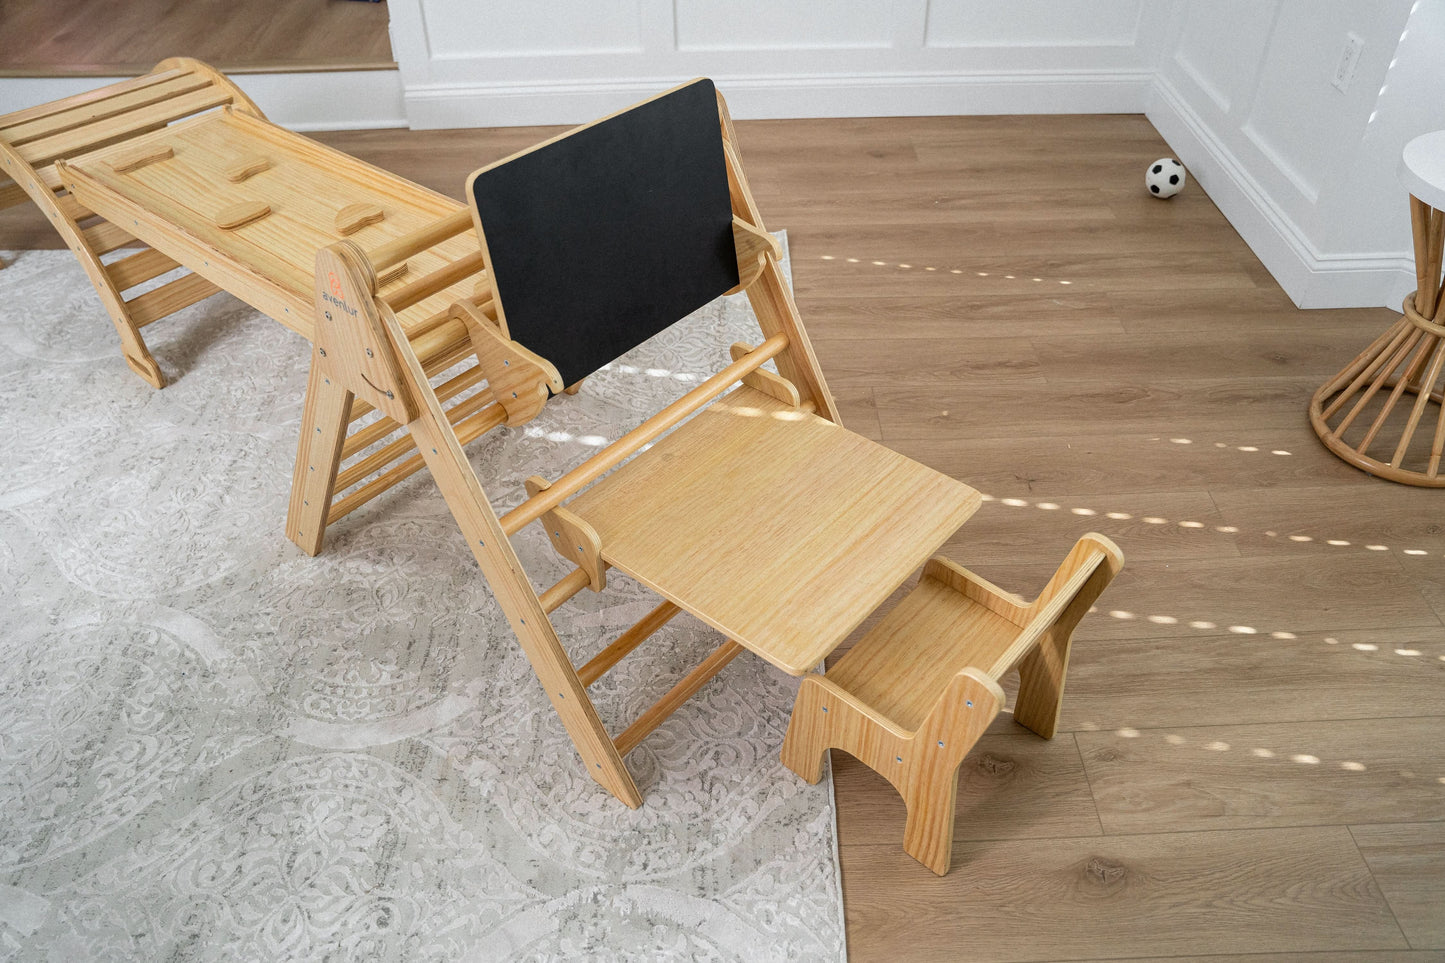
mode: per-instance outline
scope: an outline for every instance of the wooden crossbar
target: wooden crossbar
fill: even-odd
[[[13,146],[20,146],[35,140],[65,132],[209,86],[210,80],[187,72],[169,80],[146,86],[130,92],[116,95],[103,100],[80,105],[24,123],[4,128],[4,139]]]
[[[642,643],[654,634],[681,610],[676,604],[669,600],[664,601],[632,626],[579,669],[578,675],[584,686],[590,686]]]
[[[114,98],[138,89],[168,82],[189,73],[189,68],[174,68],[143,75],[62,99],[0,116],[0,135],[4,134],[16,127],[40,118],[52,116],[83,106]],[[1,139],[8,141],[8,137],[0,136]]]
[[[613,740],[619,754],[624,756],[634,748],[703,686],[744,650],[738,643],[728,640],[711,653],[707,658],[668,691],[656,704],[646,711]]]
[[[614,467],[737,383],[743,377],[783,351],[789,344],[787,336],[780,333],[768,338],[755,349],[723,369],[561,478],[544,491],[525,501],[500,519],[503,530],[511,535],[559,505],[599,476]]]
[[[472,274],[479,272],[484,268],[484,261],[480,250],[453,261],[382,298],[396,312],[401,312]]]
[[[472,228],[471,210],[463,208],[409,234],[366,252],[374,270],[380,273],[403,260]]]

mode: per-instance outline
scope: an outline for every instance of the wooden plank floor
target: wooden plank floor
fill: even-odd
[[[124,0],[8,0],[0,4],[0,76],[110,76],[142,73],[167,56],[192,56],[225,70],[371,69],[394,66],[389,43],[387,6],[383,3],[360,3],[347,0]]]
[[[1396,317],[1390,310],[1297,311],[1196,184],[1168,203],[1145,196],[1143,166],[1170,150],[1141,116],[760,121],[738,125],[744,161],[769,227],[789,229],[798,301],[849,426],[982,489],[990,499],[946,551],[1009,588],[1034,593],[1077,535],[1093,528],[1116,538],[1129,558],[1124,572],[1078,632],[1060,734],[1044,742],[1002,716],[962,767],[953,872],[940,880],[902,853],[903,806],[885,782],[846,757],[834,758],[848,931],[853,960],[1441,960],[1445,946],[1445,539],[1441,494],[1373,480],[1326,453],[1307,425],[1309,394]],[[547,129],[415,133],[383,131],[322,135],[331,144],[456,196],[466,172],[551,134]],[[0,213],[0,246],[56,245],[39,219],[27,211]]]

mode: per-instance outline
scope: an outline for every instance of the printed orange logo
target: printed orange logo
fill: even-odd
[[[342,293],[341,284],[337,275],[333,272],[329,272],[329,282],[332,294],[338,298],[342,297]]]

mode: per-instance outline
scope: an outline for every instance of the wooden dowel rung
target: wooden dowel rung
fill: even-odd
[[[572,572],[537,596],[544,611],[550,614],[590,584],[590,574],[581,568],[575,568]]]
[[[418,230],[369,251],[367,255],[375,271],[380,272],[403,260],[471,228],[473,223],[470,208],[462,208],[424,226]]]
[[[126,308],[134,323],[139,327],[145,326],[215,294],[220,290],[215,284],[200,275],[192,273],[158,287],[126,302]]]
[[[591,685],[624,658],[644,641],[655,633],[680,611],[679,607],[668,599],[664,601],[627,630],[578,670],[578,675],[584,687]]]
[[[343,460],[374,443],[400,427],[396,421],[387,417],[382,417],[371,424],[349,435],[344,443],[342,456]],[[484,377],[479,366],[475,365],[434,389],[438,399],[442,404],[482,381]],[[353,417],[351,421],[358,420]]]
[[[445,289],[470,275],[481,271],[485,264],[480,250],[468,254],[406,285],[382,299],[396,312],[400,312]]]
[[[752,351],[740,358],[556,481],[547,489],[528,499],[500,519],[503,530],[510,536],[523,527],[559,505],[570,496],[705,405],[752,371],[784,350],[789,343],[786,334],[778,333],[768,338]]]
[[[742,651],[744,647],[729,639],[712,653],[690,673],[681,680],[653,706],[647,710],[633,723],[613,740],[620,755],[626,755]]]
[[[328,524],[338,520],[389,489],[424,467],[424,459],[418,454],[395,466],[385,473],[359,487],[345,497],[335,500],[328,512]],[[499,406],[490,406],[460,422],[454,429],[460,444],[464,445],[505,421],[505,414]]]
[[[416,444],[412,435],[408,433],[391,442],[338,473],[335,490],[344,491],[398,458],[415,449]],[[505,411],[491,402],[489,397],[482,396],[479,402],[474,398],[446,412],[448,422],[455,425],[485,405],[491,404],[494,409],[488,417],[500,425],[505,419]]]

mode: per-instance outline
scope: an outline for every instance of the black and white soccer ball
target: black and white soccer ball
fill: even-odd
[[[1160,198],[1169,198],[1180,192],[1186,183],[1186,170],[1180,162],[1172,158],[1162,158],[1149,165],[1145,177],[1146,187],[1153,196]]]

